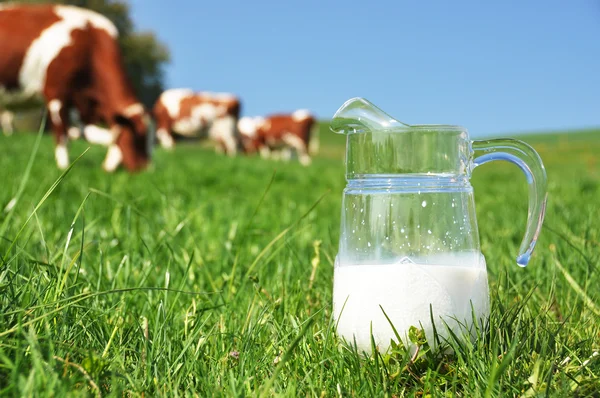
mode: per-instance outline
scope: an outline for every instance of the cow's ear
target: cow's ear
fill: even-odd
[[[117,114],[114,118],[114,122],[126,130],[130,131],[135,134],[138,130],[139,127],[134,120],[121,114]]]
[[[135,134],[142,135],[146,135],[148,131],[149,122],[147,121],[151,119],[145,117],[145,114],[136,115],[132,116],[126,116],[122,114],[117,114],[114,118],[115,123],[124,127],[130,128]]]
[[[117,114],[114,118],[114,122],[117,124],[124,126],[126,126],[131,125],[131,121],[126,117],[120,114]]]

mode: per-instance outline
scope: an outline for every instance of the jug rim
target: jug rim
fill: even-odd
[[[460,125],[440,124],[419,124],[415,125],[409,125],[411,126],[405,129],[426,129],[447,130],[457,130],[466,131],[466,128]]]
[[[330,128],[334,133],[341,134],[353,134],[364,133],[368,131],[382,133],[386,133],[416,131],[428,131],[451,132],[463,132],[468,133],[468,130],[464,126],[447,124],[416,124],[412,125],[388,127],[379,128],[372,130],[364,127],[360,128],[355,128],[350,131],[344,130],[334,130]]]

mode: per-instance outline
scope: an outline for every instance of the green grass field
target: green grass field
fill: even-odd
[[[424,347],[414,359],[402,350],[365,359],[338,340],[332,328],[331,309],[333,265],[338,243],[340,206],[344,184],[344,140],[321,128],[322,151],[310,167],[243,157],[230,159],[194,145],[181,145],[172,153],[156,149],[153,170],[132,176],[122,171],[109,176],[100,170],[105,148],[91,147],[62,180],[54,162],[51,136],[43,136],[27,179],[27,165],[35,146],[36,134],[0,137],[0,182],[0,395],[25,396],[230,396],[520,396],[600,396],[600,131],[525,137],[539,152],[547,167],[550,199],[544,227],[530,266],[519,269],[514,260],[525,226],[527,207],[525,178],[515,166],[497,162],[477,168],[473,176],[482,249],[487,259],[492,307],[488,329],[475,344],[456,345],[453,356],[434,356]],[[85,142],[74,142],[70,151],[72,160],[86,149]],[[5,208],[14,197],[19,198],[13,208]]]

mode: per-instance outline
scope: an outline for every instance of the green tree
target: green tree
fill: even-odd
[[[157,40],[153,32],[135,32],[131,34],[123,37],[120,41],[127,73],[139,98],[146,107],[150,109],[164,89],[164,72],[163,67],[169,61],[170,57],[168,49]]]

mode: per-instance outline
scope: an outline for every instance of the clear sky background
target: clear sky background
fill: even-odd
[[[241,97],[244,115],[262,115],[308,108],[321,118],[329,118],[345,100],[355,96],[365,97],[398,119],[411,124],[462,124],[475,136],[600,126],[600,0],[452,1],[367,1],[283,0],[271,1],[249,0],[130,0],[133,20],[139,30],[152,30],[171,49],[172,61],[166,69],[167,87],[187,87],[197,90],[233,92]]]

